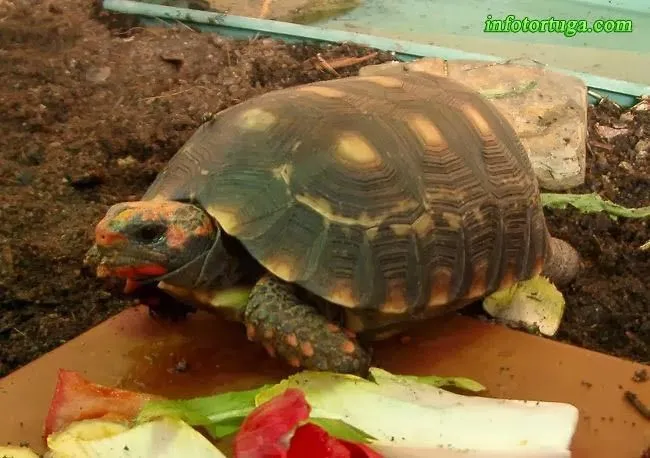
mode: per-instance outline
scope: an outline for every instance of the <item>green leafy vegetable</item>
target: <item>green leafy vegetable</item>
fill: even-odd
[[[544,277],[539,275],[527,280],[518,282],[508,288],[499,290],[484,298],[483,303],[484,310],[493,317],[502,320],[518,325],[522,324],[531,329],[537,330],[545,335],[552,336],[557,332],[562,321],[566,305],[564,297],[554,284]]]
[[[472,392],[479,392],[487,390],[483,385],[471,379],[462,377],[455,377],[425,376],[412,376],[400,375],[404,379],[442,388],[445,387],[453,387]]]
[[[140,424],[155,418],[168,417],[179,419],[192,426],[204,426],[216,438],[224,437],[237,431],[244,419],[255,407],[255,397],[269,385],[250,390],[228,392],[206,397],[201,397],[183,400],[169,400],[151,401],[145,404],[137,419]]]
[[[334,437],[345,440],[358,443],[369,443],[376,439],[361,430],[352,426],[341,420],[329,418],[316,418],[310,417],[309,422],[317,425],[321,427]]]
[[[204,426],[204,427],[212,437],[216,439],[220,439],[234,434],[238,431],[242,424],[246,416],[235,416],[230,418],[222,420],[218,423],[214,423]]]
[[[627,208],[601,198],[597,193],[582,194],[544,193],[541,196],[543,205],[551,208],[564,209],[569,205],[577,209],[583,213],[596,213],[605,212],[613,219],[617,219],[617,217],[636,218],[641,218],[650,217],[650,207],[631,208]]]
[[[542,451],[548,457],[568,456],[568,448],[577,424],[578,410],[570,404],[496,399],[470,395],[463,395],[444,390],[440,386],[451,386],[475,392],[487,389],[476,381],[462,377],[395,375],[380,368],[372,368],[368,379],[350,375],[315,371],[304,371],[291,376],[274,385],[268,385],[252,390],[231,392],[206,397],[172,401],[151,401],[146,404],[139,417],[140,422],[158,418],[174,418],[194,426],[201,426],[217,439],[236,433],[246,416],[258,406],[281,394],[289,388],[301,389],[311,407],[310,421],[326,430],[329,434],[340,439],[360,443],[368,443],[386,458],[409,456],[413,458],[428,457],[441,447],[451,450],[471,452],[475,456],[499,456],[503,458],[537,456]]]
[[[242,287],[240,288],[229,288],[222,291],[218,291],[212,298],[211,302],[216,307],[240,307],[248,302],[248,299],[252,288]]]

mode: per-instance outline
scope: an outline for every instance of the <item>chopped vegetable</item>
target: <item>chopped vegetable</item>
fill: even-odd
[[[449,392],[428,384],[420,383],[409,377],[400,377],[376,368],[371,368],[372,381],[349,375],[307,371],[299,373],[260,393],[257,399],[258,405],[290,388],[298,388],[303,391],[315,417],[338,419],[376,438],[370,446],[388,457],[427,457],[441,449],[470,452],[477,456],[526,457],[544,451],[548,457],[571,456],[568,449],[577,424],[578,412],[575,407],[567,404],[547,402],[532,402],[465,396]]]
[[[100,457],[120,441],[131,440],[141,456],[132,451],[131,456],[149,457],[154,443],[170,444],[178,455],[223,457],[218,450],[203,448],[202,442],[191,443],[189,429],[210,443],[191,426],[200,426],[217,436],[235,433],[235,458],[292,458],[305,455],[307,448],[311,457],[329,456],[327,450],[337,450],[339,458],[414,458],[461,454],[485,457],[570,457],[568,448],[577,424],[578,410],[569,404],[496,399],[456,394],[438,387],[450,385],[475,392],[486,389],[476,381],[460,377],[395,375],[377,368],[371,368],[369,379],[344,374],[304,371],[271,386],[186,400],[163,400],[144,394],[109,388],[87,382],[81,375],[61,370],[48,421],[50,428],[60,431],[47,437],[56,458],[68,457],[67,451],[85,451],[94,455],[73,455]],[[113,449],[111,456],[126,456]],[[77,422],[80,418],[97,418]]]
[[[410,380],[412,380],[419,383],[426,384],[441,388],[446,387],[453,387],[472,392],[478,392],[485,391],[486,387],[474,380],[463,377],[455,377],[425,376],[415,376],[403,375],[400,377]]]
[[[310,412],[309,406],[306,402],[303,394],[299,390],[291,389],[261,405],[246,418],[235,438],[234,445],[234,452],[235,458],[276,458],[286,457],[287,451],[286,439],[296,428],[298,424],[308,419]]]
[[[569,205],[577,209],[583,213],[595,213],[604,212],[614,219],[617,217],[636,218],[641,218],[650,217],[650,207],[631,208],[627,208],[609,201],[602,199],[599,194],[595,193],[584,194],[556,193],[542,193],[541,196],[543,205],[550,208],[564,209]]]
[[[104,418],[128,421],[136,417],[145,402],[157,398],[151,395],[107,387],[89,382],[76,372],[62,369],[58,374],[58,379],[45,423],[45,436],[58,431],[72,422],[77,420]]]
[[[30,449],[26,447],[7,446],[3,447],[0,447],[0,458],[40,458],[35,452]]]
[[[287,454],[287,458],[302,458],[306,457],[319,458],[383,458],[380,454],[366,445],[337,439],[329,434],[322,428],[315,424],[310,422],[298,428],[291,440],[290,447]]]
[[[323,458],[382,458],[379,454],[365,445],[339,439],[331,435],[319,425],[309,422],[311,408],[301,390],[290,388],[261,404],[246,418],[235,438],[234,445],[234,458],[300,458],[304,457]]]
[[[245,418],[255,409],[255,396],[267,386],[249,390],[228,392],[210,396],[179,400],[159,400],[145,404],[138,416],[137,421],[142,422],[158,417],[168,416],[180,419],[193,426],[202,426],[216,439],[224,437],[236,432]]]
[[[48,437],[48,458],[174,458],[186,456],[196,458],[225,458],[227,457],[199,432],[180,420],[168,418],[163,418],[142,424],[129,428],[117,423],[111,428],[111,422],[96,420],[86,420],[72,424],[67,428]]]
[[[483,300],[483,307],[486,312],[493,317],[517,325],[522,325],[537,330],[546,336],[553,336],[559,328],[564,314],[565,306],[565,299],[556,286],[543,276],[537,276],[529,280],[518,282],[508,288],[495,292]]]

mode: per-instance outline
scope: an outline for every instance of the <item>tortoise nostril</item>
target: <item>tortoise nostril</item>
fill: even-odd
[[[123,235],[105,229],[99,226],[95,233],[95,243],[99,246],[103,246],[107,247],[125,239]]]

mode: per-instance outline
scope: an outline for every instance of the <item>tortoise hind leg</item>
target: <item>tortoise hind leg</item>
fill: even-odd
[[[251,292],[250,297],[243,316],[249,340],[260,342],[271,355],[277,355],[293,366],[311,370],[328,371],[366,376],[370,365],[370,355],[357,341],[342,329],[329,321],[314,307],[301,301],[296,295],[293,286],[269,274],[260,279]]]
[[[576,277],[580,270],[581,266],[581,259],[576,249],[567,242],[557,238],[552,237],[550,241],[550,254],[546,260],[542,274],[548,278],[551,282],[560,287],[565,286],[572,282]]]

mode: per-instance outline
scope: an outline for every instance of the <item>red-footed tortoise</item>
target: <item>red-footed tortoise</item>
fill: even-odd
[[[395,334],[413,322],[457,309],[516,282],[542,274],[558,285],[569,283],[577,275],[578,253],[565,242],[551,237],[545,223],[538,184],[525,149],[512,128],[489,101],[463,85],[446,78],[411,71],[398,76],[352,77],[273,91],[226,109],[201,126],[163,170],[140,201],[115,204],[96,228],[95,254],[100,257],[98,276],[112,275],[133,281],[156,280],[175,296],[200,302],[216,291],[240,282],[251,264],[263,269],[245,304],[235,310],[237,318],[246,325],[248,336],[294,366],[308,369],[364,374],[371,361],[369,342]]]

